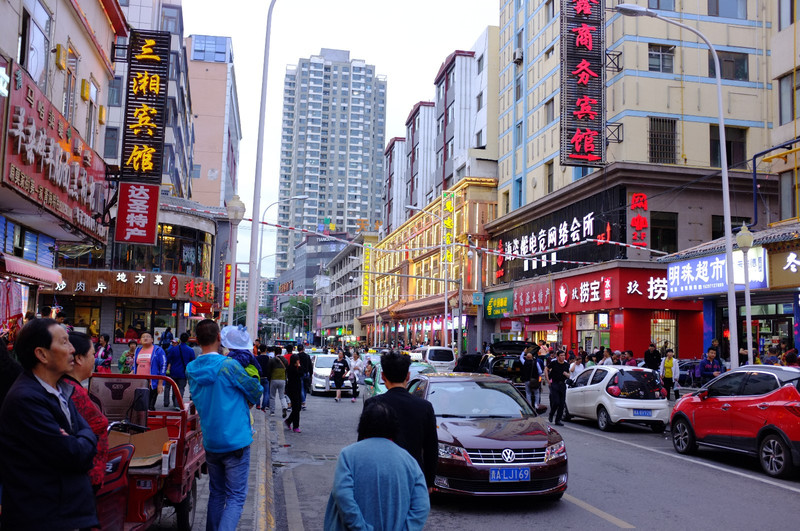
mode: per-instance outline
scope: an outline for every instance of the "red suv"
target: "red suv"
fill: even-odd
[[[671,418],[673,444],[676,451],[682,454],[695,453],[699,444],[757,456],[764,471],[775,478],[789,476],[800,462],[800,369],[792,367],[749,365],[728,372],[711,381],[698,391],[680,399],[675,406]]]

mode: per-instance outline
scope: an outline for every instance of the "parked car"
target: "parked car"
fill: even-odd
[[[795,473],[800,462],[800,369],[793,367],[748,365],[723,374],[708,383],[698,391],[684,396],[676,404],[671,417],[673,446],[679,454],[693,454],[702,445],[756,456],[766,474],[773,477],[785,477]]]
[[[412,360],[419,354],[420,361],[429,363],[436,368],[438,372],[451,372],[455,366],[456,362],[454,350],[448,347],[434,346],[424,346],[416,349],[411,352]]]
[[[381,376],[382,371],[380,361],[374,365],[371,376],[364,379],[364,384],[360,389],[364,401],[372,397],[386,392],[386,388]],[[409,368],[410,377],[409,381],[414,379],[418,374],[430,374],[438,372],[431,364],[422,362],[412,362]]]
[[[484,355],[479,353],[475,354],[464,354],[460,356],[453,370],[455,372],[478,373],[482,373],[483,371],[480,367],[481,361]]]
[[[522,341],[502,341],[490,344],[490,353],[483,356],[479,365],[478,372],[492,374],[500,376],[512,382],[517,389],[524,393],[525,384],[520,380],[522,372],[523,363],[520,358],[522,351],[529,347],[535,347],[533,351],[538,352],[538,345],[532,342]]]
[[[669,420],[670,412],[666,392],[658,372],[646,368],[610,365],[586,368],[567,385],[565,420],[575,417],[579,417],[596,420],[599,428],[604,431],[610,430],[614,425],[623,422],[649,425],[655,433],[663,433]]]
[[[556,500],[561,498],[567,487],[568,471],[566,447],[561,435],[538,416],[520,393],[506,380],[497,376],[481,374],[437,374],[419,374],[409,385],[409,392],[432,403],[437,419],[439,454],[434,490],[441,493],[475,496],[534,495]]]
[[[335,355],[329,355],[321,354],[313,357],[312,361],[313,369],[312,373],[311,392],[312,395],[319,393],[334,391],[331,387],[330,374],[333,362],[339,356]],[[343,384],[343,391],[352,392],[352,384],[346,377]]]

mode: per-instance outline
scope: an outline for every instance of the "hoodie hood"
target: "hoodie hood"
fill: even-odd
[[[202,385],[209,385],[215,382],[222,365],[226,358],[219,354],[206,354],[200,356],[195,360],[187,365],[186,370],[187,376],[195,380]]]

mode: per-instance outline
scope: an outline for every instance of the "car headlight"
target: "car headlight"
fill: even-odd
[[[469,462],[469,458],[465,449],[457,446],[454,446],[442,443],[438,443],[438,458],[458,460],[457,461]]]
[[[561,458],[566,458],[566,448],[563,440],[551,445],[546,448],[545,462]]]

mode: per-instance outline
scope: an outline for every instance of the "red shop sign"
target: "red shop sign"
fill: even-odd
[[[169,293],[170,297],[176,297],[178,292],[178,280],[176,276],[172,276],[170,279],[169,286]]]
[[[145,184],[124,182],[120,184],[119,189],[118,212],[115,235],[115,242],[132,244],[155,245],[157,237],[160,185]]]

